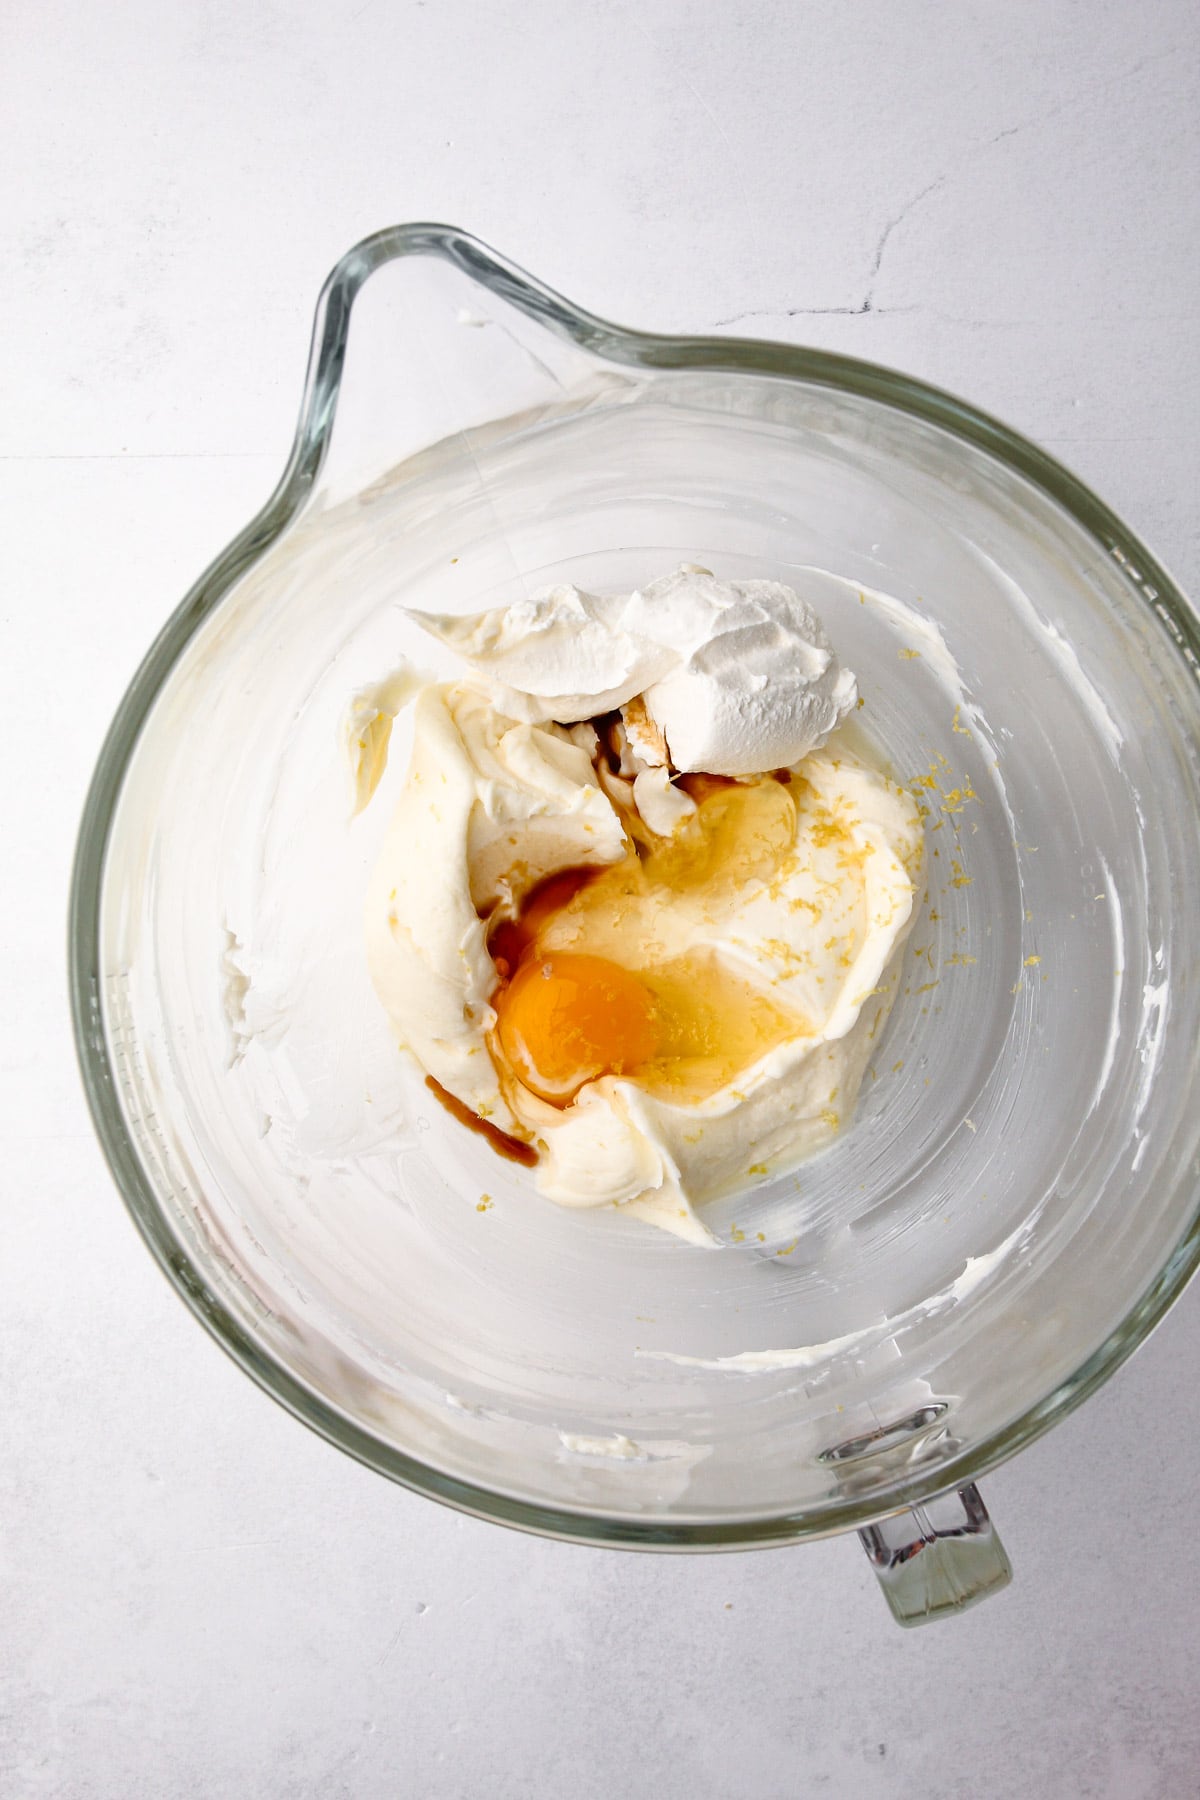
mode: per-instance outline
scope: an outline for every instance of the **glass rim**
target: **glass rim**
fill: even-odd
[[[188,1307],[232,1359],[279,1404],[339,1449],[410,1490],[486,1520],[569,1541],[658,1550],[747,1549],[822,1537],[862,1526],[975,1480],[1041,1436],[1099,1388],[1161,1321],[1200,1264],[1200,1187],[1185,1229],[1166,1255],[1158,1274],[1101,1345],[1073,1373],[1004,1427],[951,1458],[908,1473],[882,1493],[838,1499],[800,1512],[674,1523],[538,1503],[454,1477],[372,1436],[303,1384],[282,1362],[265,1352],[211,1290],[168,1223],[124,1119],[104,1029],[99,933],[104,871],[110,833],[124,778],[146,718],[163,684],[192,638],[239,578],[299,515],[319,476],[329,447],[354,301],[372,272],[399,258],[426,254],[443,259],[530,317],[610,363],[653,371],[710,369],[771,376],[851,392],[941,428],[997,458],[1057,502],[1121,568],[1194,678],[1200,681],[1200,624],[1176,583],[1115,513],[1053,457],[993,418],[941,389],[880,365],[830,352],[761,339],[647,334],[616,325],[578,308],[472,236],[450,225],[414,223],[388,227],[358,242],[335,264],[318,297],[299,421],[283,474],[265,505],[199,577],[159,633],[127,688],[105,738],[85,802],[76,846],[69,905],[69,986],[77,1056],[93,1123],[118,1191],[151,1253]]]

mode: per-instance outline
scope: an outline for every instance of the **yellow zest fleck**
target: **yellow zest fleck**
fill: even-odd
[[[974,965],[977,960],[975,956],[957,952],[945,959],[945,966],[965,966]]]
[[[960,861],[956,859],[951,864],[952,872],[951,885],[956,888],[961,888],[972,884],[973,878],[966,875]]]
[[[476,1211],[480,1213],[484,1213],[492,1208],[493,1202],[489,1194],[483,1193],[476,1205]]]
[[[1033,954],[1025,958],[1023,966],[1027,968],[1037,966],[1041,960],[1040,955]]]
[[[767,1173],[767,1165],[763,1163],[757,1163],[750,1166],[747,1172],[749,1176],[765,1176]]]
[[[812,825],[810,833],[813,844],[818,847],[824,847],[843,838],[845,834],[843,826],[824,808],[819,808]]]
[[[822,1123],[830,1130],[837,1130],[840,1122],[838,1113],[830,1108],[825,1108],[819,1115]]]
[[[745,1232],[735,1224],[731,1228],[731,1240],[735,1243],[740,1243],[744,1241]]]
[[[791,1255],[797,1247],[799,1241],[797,1237],[788,1245],[779,1249],[776,1254],[780,1257]]]
[[[968,729],[960,724],[961,706],[957,706],[955,710],[952,723],[952,728],[955,733],[969,737],[972,735]]]
[[[964,788],[955,788],[945,793],[942,802],[942,810],[951,815],[961,812],[969,801],[978,799],[977,795],[969,784]]]
[[[900,649],[898,654],[901,659],[908,660],[914,660],[920,657],[921,651],[906,647]]]

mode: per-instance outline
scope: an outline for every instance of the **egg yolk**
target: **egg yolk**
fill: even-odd
[[[504,1054],[518,1079],[535,1094],[557,1105],[566,1105],[585,1083],[604,1075],[626,1075],[654,1058],[659,1039],[653,995],[636,975],[600,955],[565,953],[526,960],[496,1000],[498,1038]]]
[[[795,843],[800,785],[768,778],[747,784],[710,776],[684,776],[697,811],[669,838],[631,844],[624,859],[610,866],[563,869],[532,886],[516,913],[491,924],[487,940],[499,982],[493,995],[497,1032],[490,1046],[500,1068],[533,1093],[559,1107],[567,1107],[586,1084],[606,1075],[633,1080],[645,1093],[692,1105],[719,1091],[776,1046],[811,1033],[809,1021],[775,999],[712,942],[714,919],[776,876]],[[686,898],[693,921],[698,912],[707,923],[695,943],[675,942],[672,924],[676,904]]]

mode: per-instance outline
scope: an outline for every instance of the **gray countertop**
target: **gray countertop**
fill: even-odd
[[[913,1634],[896,1630],[854,1541],[709,1558],[634,1556],[537,1542],[457,1516],[387,1485],[305,1433],[228,1364],[169,1292],[124,1214],[90,1133],[68,1042],[63,941],[71,835],[100,738],[137,657],[201,566],[260,504],[283,463],[298,402],[312,301],[329,264],[363,232],[408,217],[461,223],[589,308],[652,329],[727,328],[819,344],[898,366],[966,395],[1043,443],[1099,490],[1197,594],[1200,424],[1197,22],[1190,0],[989,0],[966,6],[875,0],[839,9],[788,0],[743,5],[350,0],[343,4],[14,1],[6,15],[0,445],[6,855],[0,914],[9,957],[0,1111],[4,1540],[0,1794],[18,1796],[605,1800],[611,1795],[919,1800],[1184,1800],[1200,1791],[1195,1512],[1200,1473],[1200,1292],[1193,1290],[1109,1388],[985,1485],[1017,1574],[1011,1590],[960,1619]]]

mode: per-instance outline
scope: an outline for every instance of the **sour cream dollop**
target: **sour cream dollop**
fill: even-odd
[[[676,771],[742,776],[793,765],[819,746],[857,704],[854,675],[840,664],[816,611],[797,593],[780,582],[765,580],[722,582],[698,565],[688,565],[629,594],[599,595],[560,585],[510,605],[466,617],[413,612],[409,615],[497,689],[497,704],[511,718],[533,723],[570,724],[618,709],[640,696]]]

